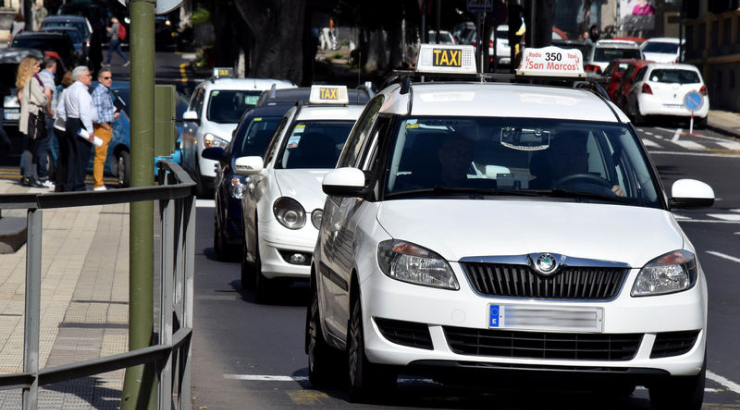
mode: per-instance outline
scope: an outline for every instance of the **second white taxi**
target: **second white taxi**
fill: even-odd
[[[349,104],[347,89],[343,86],[313,86],[308,104],[299,103],[285,114],[263,156],[253,156],[238,158],[235,162],[235,172],[249,177],[247,181],[247,190],[242,200],[243,225],[245,229],[245,245],[242,260],[241,282],[244,288],[254,286],[257,303],[269,302],[277,279],[309,278],[310,263],[320,224],[325,196],[321,189],[321,182],[325,174],[334,167],[347,137],[363,107]]]

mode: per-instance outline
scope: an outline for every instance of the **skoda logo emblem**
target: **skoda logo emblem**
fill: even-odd
[[[556,258],[550,254],[542,254],[536,259],[535,264],[535,268],[543,274],[548,274],[552,273],[557,269],[558,265]]]

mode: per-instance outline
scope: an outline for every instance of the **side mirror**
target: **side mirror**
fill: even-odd
[[[671,191],[672,198],[670,202],[671,206],[682,208],[688,208],[709,207],[713,205],[715,199],[715,195],[713,189],[705,183],[694,179],[681,179],[673,183]]]
[[[221,147],[210,147],[205,149],[201,152],[201,156],[204,158],[213,160],[217,161],[221,161],[221,160],[225,154],[225,150]]]
[[[261,172],[264,167],[263,159],[259,156],[248,156],[244,157],[236,158],[234,170],[236,174],[247,176],[256,174]]]
[[[326,174],[322,183],[322,189],[327,195],[334,196],[361,196],[365,194],[367,190],[365,183],[365,176],[364,172],[356,168],[345,167],[333,170]]]
[[[198,116],[196,112],[194,111],[187,111],[183,113],[183,121],[187,121],[194,122],[198,123]]]

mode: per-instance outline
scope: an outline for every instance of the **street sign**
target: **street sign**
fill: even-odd
[[[493,0],[467,0],[467,7],[468,11],[475,12],[481,12],[479,11],[488,12],[493,11]]]
[[[699,93],[695,91],[687,93],[684,97],[684,104],[688,110],[693,111],[691,112],[701,109],[704,103],[703,96]]]

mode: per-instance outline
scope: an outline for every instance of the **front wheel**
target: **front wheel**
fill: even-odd
[[[247,261],[247,255],[246,240],[245,242],[241,258],[241,277],[240,277],[242,289],[253,289],[255,283],[254,270],[254,265]]]
[[[341,364],[343,361],[339,356],[338,351],[330,347],[325,340],[322,333],[318,298],[318,293],[315,281],[312,281],[310,297],[310,301],[308,306],[306,326],[306,351],[308,355],[308,366],[309,380],[314,388],[330,387],[334,385],[338,382],[341,371]]]
[[[641,114],[640,109],[638,104],[636,102],[634,109],[634,124],[637,125],[644,125],[646,122],[646,117]]]
[[[695,376],[683,377],[671,377],[669,380],[657,383],[649,387],[649,394],[652,408],[656,410],[700,410],[702,407],[704,392],[706,375],[706,359],[699,374]]]

